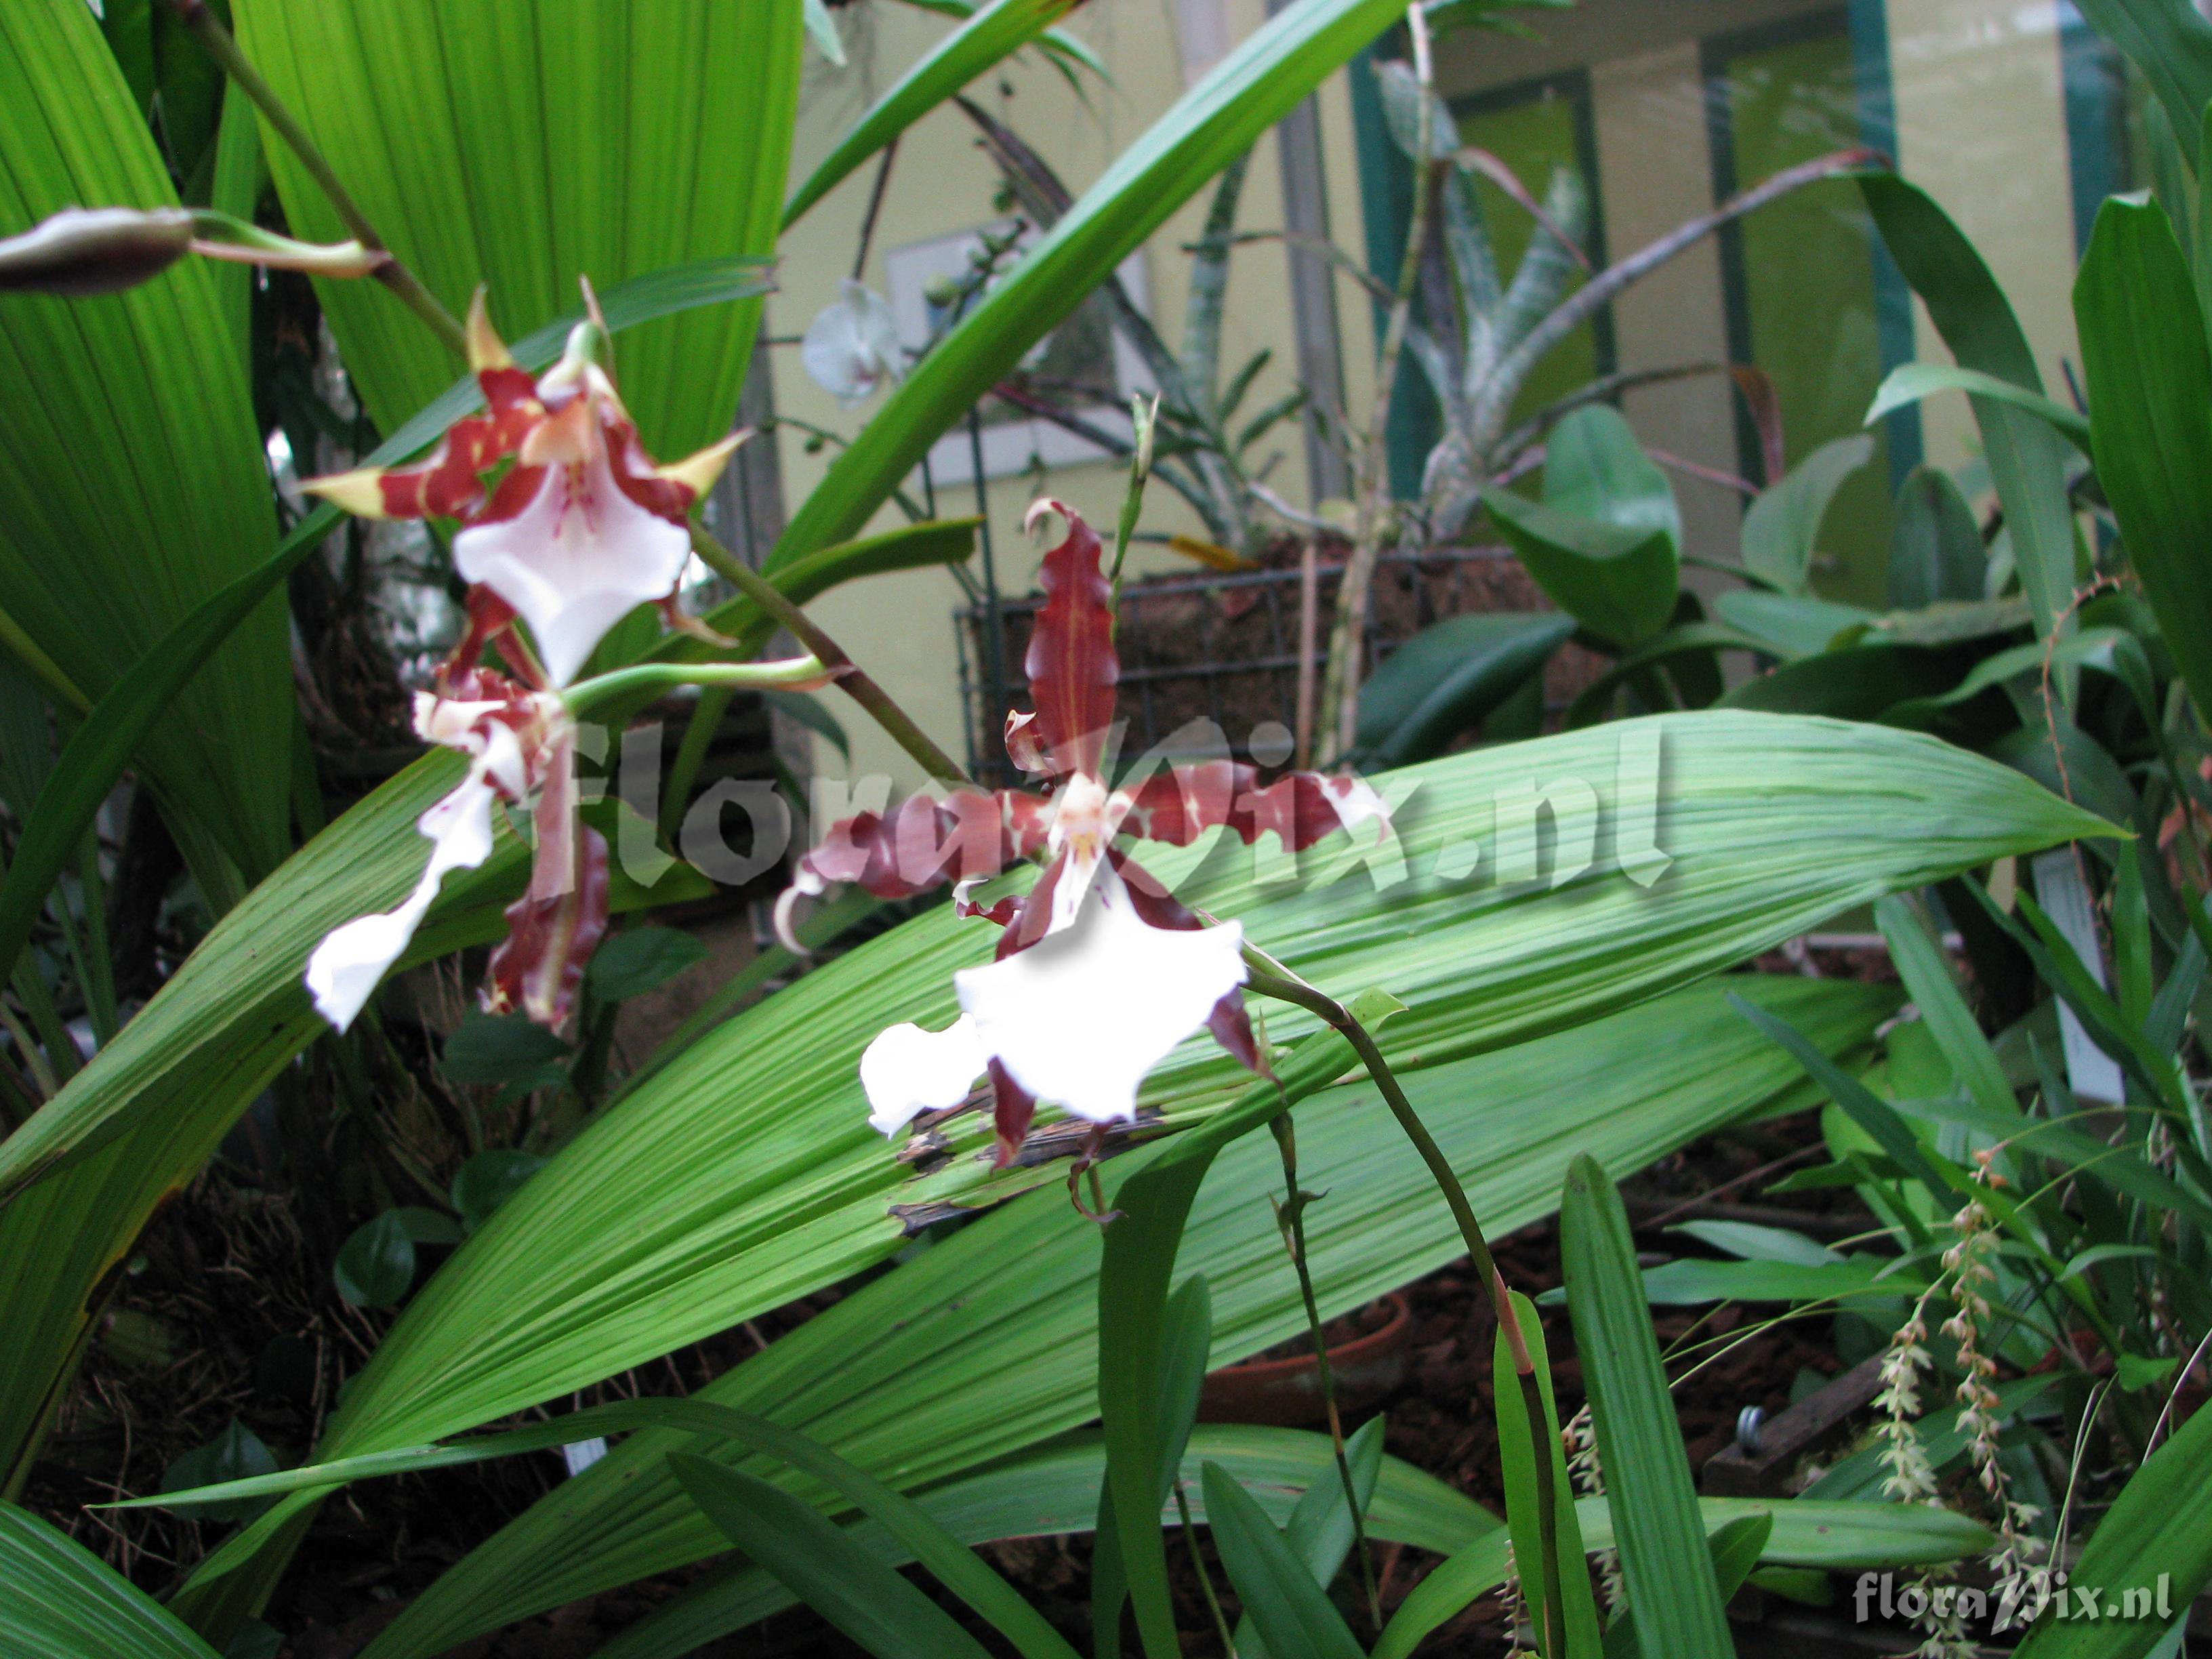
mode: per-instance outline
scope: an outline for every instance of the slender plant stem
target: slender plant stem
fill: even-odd
[[[1279,1214],[1285,1246],[1294,1267],[1316,1359],[1316,1371],[1330,1431],[1335,1462],[1352,1529],[1371,1625],[1378,1635],[1382,1626],[1379,1594],[1364,1525],[1364,1519],[1349,1462],[1324,1332],[1309,1265],[1302,1214],[1310,1198],[1298,1187],[1294,1123],[1286,1111],[1270,1121],[1283,1163],[1287,1194]]]
[[[1173,1493],[1181,1522],[1184,1540],[1205,1601],[1222,1643],[1225,1659],[1237,1659],[1233,1635],[1198,1547],[1194,1526],[1194,1519],[1182,1480],[1178,1477],[1173,1484]]]
[[[461,325],[390,249],[303,126],[238,47],[236,41],[204,0],[172,0],[178,16],[238,88],[248,97],[311,175],[354,238],[368,251],[385,256],[371,273],[405,304],[457,355],[466,356],[466,341]]]
[[[893,739],[933,777],[949,785],[973,787],[966,771],[936,745],[901,708],[833,640],[768,580],[695,524],[691,531],[692,546],[702,560],[798,641],[816,659],[838,686],[863,708]]]
[[[1544,1650],[1555,1659],[1565,1651],[1564,1606],[1557,1533],[1557,1498],[1551,1454],[1553,1440],[1531,1354],[1505,1283],[1457,1175],[1413,1108],[1371,1036],[1348,1008],[1247,946],[1247,988],[1306,1008],[1342,1035],[1357,1053],[1401,1129],[1423,1160],[1447,1203],[1471,1257],[1489,1286],[1494,1314],[1513,1360],[1532,1437],[1544,1589]]]
[[[1431,198],[1438,162],[1431,156],[1433,79],[1429,34],[1421,7],[1407,9],[1420,112],[1417,125],[1420,157],[1415,167],[1408,237],[1379,356],[1367,431],[1358,455],[1354,544],[1341,577],[1322,692],[1322,759],[1330,761],[1351,747],[1355,738],[1362,651],[1361,630],[1384,526],[1383,500],[1387,491],[1387,434],[1412,307],[1428,235]]]
[[[828,682],[834,673],[814,656],[765,662],[731,663],[646,663],[616,670],[571,686],[565,696],[572,709],[580,714],[602,702],[641,690],[666,690],[688,686],[743,689],[815,687]]]

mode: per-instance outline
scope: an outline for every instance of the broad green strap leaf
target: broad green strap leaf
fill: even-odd
[[[1574,618],[1559,613],[1482,613],[1452,617],[1426,629],[1395,651],[1360,690],[1357,748],[1385,767],[1431,757],[1478,724],[1534,674],[1574,631]]]
[[[1899,610],[1918,610],[1947,601],[1965,604],[1982,599],[1988,559],[1972,511],[1947,471],[1924,465],[1914,467],[1899,487],[1889,550],[1888,599]]]
[[[1724,1606],[1756,1567],[1771,1536],[1773,1520],[1771,1511],[1759,1510],[1733,1519],[1710,1534],[1706,1543],[1719,1595]],[[1642,1651],[1637,1634],[1633,1607],[1627,1607],[1604,1634],[1603,1650],[1609,1659],[1635,1659]],[[1826,1579],[1816,1572],[1813,1576],[1822,1589],[1827,1589]]]
[[[2129,562],[2159,618],[2160,629],[2201,715],[2212,720],[2212,362],[2190,271],[2161,208],[2111,200],[2102,207],[2075,288],[2075,307],[2089,392],[2098,478],[2118,520]]]
[[[1999,1121],[2020,1119],[2019,1106],[2002,1066],[1953,978],[1949,968],[1918,912],[1903,897],[1893,894],[1876,902],[1875,915],[1893,962],[1919,1010],[1923,1023],[1954,1075],[1982,1111]]]
[[[1889,1297],[1911,1294],[1924,1287],[1925,1279],[1909,1274],[1885,1273],[1886,1263],[1871,1261],[1816,1265],[1771,1261],[1717,1261],[1684,1258],[1644,1271],[1643,1297],[1652,1305],[1697,1305],[1723,1300],[1758,1302],[1826,1302],[1873,1296]]]
[[[1785,594],[1799,595],[1808,593],[1819,530],[1838,488],[1873,457],[1874,440],[1862,434],[1833,440],[1820,447],[1757,497],[1745,514],[1741,534],[1742,562],[1747,570]]]
[[[1592,1411],[1628,1597],[1644,1645],[1672,1659],[1732,1659],[1734,1650],[1708,1553],[1703,1547],[1697,1495],[1637,1267],[1635,1250],[1619,1194],[1598,1163],[1584,1156],[1570,1169],[1562,1202],[1559,1244],[1569,1304]]]
[[[0,297],[0,612],[32,647],[24,660],[64,703],[95,702],[131,678],[148,651],[207,595],[264,562],[276,541],[276,515],[242,357],[210,270],[192,259],[125,293],[78,301],[23,295]],[[0,15],[0,235],[13,235],[67,205],[175,206],[177,201],[146,123],[88,7],[65,0],[18,0]],[[251,879],[280,862],[287,846],[289,772],[265,757],[289,753],[295,718],[283,605],[258,607],[165,710],[142,757],[167,806],[201,829]]]
[[[773,253],[788,168],[803,55],[803,25],[797,5],[698,5],[689,0],[509,0],[503,4],[454,6],[440,0],[333,0],[305,7],[281,0],[240,0],[234,15],[240,45],[315,140],[388,244],[456,316],[485,283],[494,321],[512,338],[575,308],[580,274],[604,287],[680,263]],[[653,453],[672,458],[720,437],[730,428],[757,332],[761,305],[752,299],[722,310],[659,321],[623,342],[617,363],[623,396]],[[323,281],[317,291],[368,411],[385,431],[439,395],[461,367],[411,314],[375,283]],[[319,241],[343,240],[340,225],[295,156],[264,129],[272,174],[295,234]]]
[[[1204,185],[1403,11],[1405,0],[1295,0],[1245,40],[1126,150],[951,333],[931,350],[837,459],[788,526],[770,560],[771,568],[814,548],[851,536],[866,522],[941,434],[1075,308],[1100,281]]]
[[[0,1492],[15,1474],[76,1355],[94,1294],[165,1194],[190,1178],[268,1080],[322,1030],[300,982],[307,956],[331,926],[397,902],[417,878],[423,854],[413,822],[457,777],[458,757],[443,752],[418,762],[332,825],[221,923],[149,1005],[36,1116],[1,1146],[0,1256],[38,1246],[46,1273],[0,1278],[0,1323],[11,1333],[13,1363],[0,1370]],[[856,574],[896,568],[902,558],[933,563],[972,547],[972,530],[932,524],[822,553],[778,574],[778,586],[802,601]],[[509,839],[482,871],[452,882],[408,959],[415,963],[501,933],[497,908],[521,879],[522,850]],[[732,602],[710,620],[754,647],[766,641],[767,626],[748,602]],[[81,1156],[82,1164],[24,1192],[21,1186],[65,1158]],[[628,908],[646,899],[617,874],[617,902]]]
[[[1868,174],[1859,177],[1860,187],[1888,249],[1960,367],[2002,380],[2040,396],[2043,386],[2033,352],[2007,300],[1977,251],[1932,198],[1893,174]],[[2070,604],[2075,575],[2074,530],[2064,483],[2063,441],[2049,422],[2008,400],[1974,394],[1970,398],[2007,526],[2023,590],[2034,610],[2038,635],[2049,636]]]
[[[1099,1248],[1054,1185],[974,1222],[711,1385],[703,1395],[785,1422],[908,1489],[955,1476],[1096,1416]],[[1572,1032],[1486,1056],[1404,1072],[1404,1084],[1487,1223],[1502,1232],[1549,1212],[1570,1157],[1586,1149],[1630,1169],[1764,1099],[1796,1068],[1732,1013],[1723,992],[1732,982],[1813,1033],[1832,1053],[1854,1050],[1896,1005],[1889,988],[1778,976],[1697,987]],[[377,1659],[434,1653],[476,1632],[711,1553],[718,1546],[657,1471],[672,1437],[639,1437],[480,1548],[414,1603],[377,1649]],[[1299,1107],[1301,1182],[1329,1195],[1307,1212],[1323,1318],[1334,1317],[1455,1257],[1464,1249],[1425,1169],[1402,1137],[1388,1131],[1370,1089],[1346,1085]],[[1183,1233],[1188,1260],[1205,1263],[1219,1356],[1247,1355],[1304,1329],[1304,1313],[1266,1200],[1281,1178],[1275,1147],[1255,1135],[1229,1146],[1200,1191]],[[1095,1486],[1036,1518],[1043,1532],[1088,1525],[1097,1504]],[[1425,1549],[1452,1549],[1448,1528],[1405,1534]],[[1107,1166],[1110,1181],[1158,1154],[1142,1151]],[[726,1624],[669,1650],[686,1653]],[[1390,1507],[1387,1481],[1375,1525]]]
[[[2201,167],[2200,125],[2208,103],[2212,103],[2212,27],[2185,0],[2077,0],[2078,9],[2096,30],[2128,56],[2158,96],[2191,167]]]
[[[2186,1621],[2191,1603],[2212,1577],[2212,1413],[2200,1408],[2131,1477],[2093,1534],[2069,1577],[2071,1583],[2099,1589],[2106,1610],[2122,1605],[2130,1589],[2150,1592],[2153,1607],[2162,1598]],[[2060,1621],[2045,1615],[2018,1650],[2021,1659],[2136,1659],[2150,1651],[2165,1632],[2156,1619]]]
[[[1698,1531],[1709,1538],[1747,1516],[1771,1514],[1772,1527],[1762,1560],[1836,1570],[1931,1565],[1979,1555],[1995,1543],[1994,1534],[1975,1520],[1943,1509],[1890,1503],[1709,1498],[1698,1499]],[[1370,1659],[1407,1659],[1427,1634],[1504,1581],[1506,1565],[1505,1540],[1493,1536],[1476,1540],[1431,1571],[1401,1605]],[[1616,1527],[1608,1497],[1581,1498],[1577,1505],[1586,1547],[1594,1552],[1616,1547]]]
[[[0,1651],[24,1659],[216,1659],[215,1651],[159,1604],[88,1551],[43,1521],[11,1504],[0,1503]]]
[[[920,1589],[858,1546],[810,1505],[752,1475],[684,1454],[671,1454],[669,1467],[692,1498],[732,1543],[776,1577],[796,1595],[878,1659],[988,1659],[985,1650]]]
[[[994,66],[1035,40],[1072,9],[1077,0],[993,0],[973,11],[960,27],[926,52],[869,109],[793,194],[783,210],[782,225],[787,229],[830,190],[915,122]]]
[[[1334,1605],[1258,1504],[1222,1466],[1210,1462],[1203,1467],[1202,1478],[1212,1538],[1230,1581],[1274,1659],[1360,1659],[1360,1648]]]
[[[1914,362],[1900,365],[1884,377],[1867,412],[1863,424],[1871,427],[1893,411],[1938,393],[1954,391],[2008,403],[2041,417],[2085,453],[2090,444],[2089,421],[2081,413],[2046,396],[1996,375],[1949,364]]]
[[[2006,769],[1923,737],[1853,725],[1724,713],[1668,716],[1451,757],[1382,781],[1404,800],[1395,850],[1358,839],[1315,856],[1295,891],[1241,858],[1209,861],[1203,848],[1146,855],[1149,868],[1216,914],[1239,915],[1258,941],[1323,985],[1388,981],[1414,1011],[1392,1025],[1384,1046],[1436,1062],[1565,1027],[1742,959],[1850,905],[2015,851],[2102,831],[2103,824]],[[603,1112],[452,1259],[416,1299],[351,1389],[324,1455],[434,1438],[580,1386],[884,1258],[904,1236],[887,1206],[987,1203],[1049,1173],[992,1173],[974,1158],[983,1128],[950,1125],[951,1158],[933,1173],[908,1180],[866,1124],[855,1075],[858,1054],[878,1030],[902,1018],[942,1025],[954,1010],[951,970],[984,958],[991,939],[940,909],[853,952],[716,1030],[643,1087]],[[1192,1043],[1156,1073],[1145,1098],[1184,1123],[1218,1109],[1241,1075],[1211,1044]],[[1577,873],[1579,815],[1595,830],[1620,806],[1625,822],[1601,845],[1649,878],[1637,823],[1644,776],[1665,780],[1652,835],[1670,863],[1651,887],[1601,862]],[[1549,786],[1566,821],[1553,897],[1536,902],[1522,806]],[[315,908],[298,905],[300,933],[258,969],[287,997]],[[1313,1029],[1311,1019],[1275,1013],[1270,1036],[1288,1042]],[[1382,858],[1383,891],[1352,870]]]

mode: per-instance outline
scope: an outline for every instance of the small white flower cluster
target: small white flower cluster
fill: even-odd
[[[1508,1658],[1528,1651],[1522,1644],[1520,1634],[1525,1614],[1524,1595],[1510,1538],[1506,1542],[1505,1576],[1499,1590],[1500,1605]]]
[[[1586,1401],[1561,1431],[1566,1445],[1569,1476],[1578,1494],[1601,1498],[1607,1492],[1595,1433],[1591,1408]],[[1595,1564],[1608,1616],[1618,1613],[1626,1599],[1618,1550],[1609,1548],[1596,1553]]]

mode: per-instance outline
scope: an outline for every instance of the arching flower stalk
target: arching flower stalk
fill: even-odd
[[[941,1032],[902,1022],[881,1032],[862,1056],[860,1071],[875,1127],[894,1134],[921,1114],[963,1105],[981,1077],[991,1082],[1000,1164],[1009,1162],[1043,1100],[1098,1126],[1134,1119],[1138,1088],[1151,1068],[1201,1024],[1249,1068],[1265,1070],[1243,1001],[1242,927],[1232,920],[1207,927],[1121,849],[1125,838],[1187,845],[1218,825],[1250,843],[1272,830],[1291,852],[1384,815],[1380,798],[1358,778],[1294,772],[1262,787],[1256,768],[1222,758],[1182,765],[1116,786],[1109,766],[1120,669],[1100,538],[1065,504],[1048,500],[1031,508],[1030,525],[1048,511],[1067,521],[1067,537],[1045,556],[1040,580],[1048,599],[1036,616],[1025,662],[1036,712],[1008,714],[1005,736],[1009,757],[1048,793],[956,789],[943,799],[915,795],[886,815],[866,813],[836,823],[800,863],[778,915],[787,943],[790,901],[852,882],[884,898],[901,898],[955,880],[957,913],[984,917],[1004,928],[994,963],[954,975],[963,1015]],[[968,897],[972,885],[1036,856],[1045,865],[1031,890],[983,908]]]
[[[480,289],[467,319],[468,357],[485,397],[485,411],[458,421],[428,458],[410,467],[363,469],[309,481],[303,487],[362,517],[453,520],[454,565],[467,583],[467,631],[430,692],[417,694],[414,721],[419,737],[470,757],[464,781],[417,820],[433,850],[421,882],[400,907],[334,929],[310,958],[306,977],[318,1011],[344,1030],[410,942],[449,871],[480,866],[492,848],[495,805],[534,799],[535,850],[530,885],[507,913],[510,934],[492,957],[484,1005],[495,1013],[518,1007],[549,1028],[562,1024],[609,915],[605,841],[578,817],[574,719],[564,695],[611,626],[641,604],[655,604],[672,627],[727,644],[676,607],[676,592],[690,555],[689,515],[744,435],[738,434],[676,465],[659,466],[647,454],[603,365],[606,329],[586,283],[588,320],[575,328],[561,362],[536,380],[518,365],[489,323]],[[485,653],[496,650],[509,672],[484,667]]]

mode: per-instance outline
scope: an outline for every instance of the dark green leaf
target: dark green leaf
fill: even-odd
[[[1948,364],[1913,362],[1899,366],[1884,379],[1865,417],[1869,427],[1892,412],[1940,392],[1956,391],[2007,402],[2041,417],[2086,453],[2091,442],[2088,420],[2077,410],[1996,375]]]
[[[492,1017],[472,1008],[465,1014],[459,1025],[446,1041],[439,1062],[441,1073],[455,1083],[480,1085],[500,1085],[532,1067],[566,1059],[569,1048],[556,1035],[519,1014]]]
[[[1946,653],[1916,647],[1869,642],[1802,656],[1739,684],[1723,697],[1722,706],[1861,720],[1875,720],[1899,704],[1931,697],[1953,689],[1957,668]]]
[[[1559,1659],[1595,1659],[1601,1638],[1567,1465],[1544,1332],[1534,1303],[1519,1292],[1511,1292],[1543,1403],[1544,1431],[1540,1444],[1551,1464],[1554,1552],[1560,1566],[1565,1645]],[[1494,1334],[1492,1363],[1493,1401],[1509,1522],[1529,1621],[1540,1633],[1547,1631],[1548,1595],[1542,1570],[1541,1510],[1537,1481],[1536,1446],[1510,1346],[1502,1328]]]
[[[672,980],[707,957],[708,947],[695,936],[673,928],[632,927],[604,941],[594,953],[585,976],[587,988],[603,1001],[612,1002],[640,995]],[[451,1076],[449,1042],[447,1072]]]
[[[1201,1471],[1208,1520],[1223,1566],[1273,1659],[1360,1659],[1360,1649],[1343,1620],[1309,1570],[1237,1480],[1218,1464],[1208,1462]]]
[[[397,1304],[412,1285],[416,1263],[415,1243],[407,1224],[397,1211],[386,1210],[354,1231],[341,1247],[333,1264],[332,1276],[340,1295],[358,1307],[384,1307]]]
[[[2212,364],[2191,276],[2161,208],[2112,199],[2103,204],[2075,288],[2075,307],[2089,392],[2098,478],[2119,525],[2128,558],[2158,617],[2160,630],[2203,718],[2212,720]]]
[[[168,1466],[162,1478],[161,1491],[166,1493],[271,1474],[278,1469],[276,1461],[264,1443],[235,1418],[213,1440],[179,1457]],[[187,1511],[201,1518],[221,1522],[250,1521],[270,1508],[274,1499],[248,1496],[189,1505]]]
[[[757,1477],[685,1454],[672,1453],[669,1466],[692,1500],[739,1549],[785,1583],[795,1595],[878,1659],[988,1659],[987,1651],[918,1589],[854,1542],[811,1505]]]
[[[1750,589],[1727,591],[1714,600],[1714,613],[1723,623],[1759,642],[1762,648],[1787,658],[1814,655],[1839,647],[1876,621],[1875,615],[1858,607],[1802,594],[1785,594]]]
[[[1987,560],[1972,511],[1947,471],[1924,465],[1914,467],[1899,489],[1893,525],[1887,582],[1889,604],[1900,610],[1916,610],[1942,601],[1974,602],[1983,596]]]
[[[471,1231],[482,1225],[492,1213],[546,1162],[545,1158],[520,1150],[495,1149],[478,1153],[464,1163],[454,1176],[451,1191],[452,1200]]]
[[[1507,612],[1467,615],[1448,619],[1423,630],[1392,653],[1360,690],[1358,746],[1380,766],[1395,766],[1431,757],[1475,726],[1542,665],[1574,631],[1574,619],[1563,614]]]
[[[2078,9],[2095,29],[2128,56],[2160,99],[2191,167],[2201,168],[2200,124],[2208,103],[2212,103],[2212,27],[2184,0],[2077,0]]]

